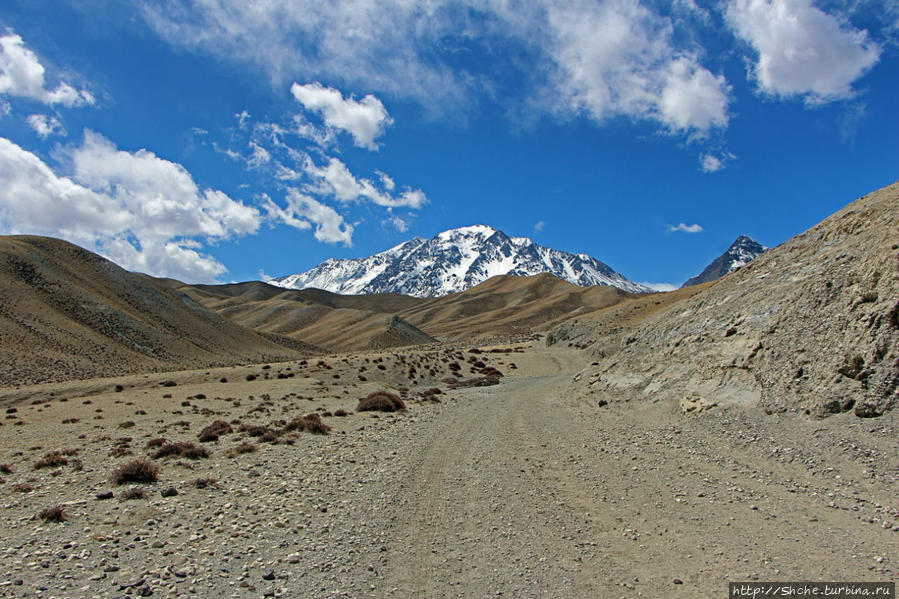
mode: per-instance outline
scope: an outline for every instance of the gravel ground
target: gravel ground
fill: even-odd
[[[571,378],[585,366],[585,353],[572,349],[530,348],[524,353],[483,356],[484,361],[506,373],[500,385],[444,392],[438,404],[414,398],[446,373],[403,382],[396,353],[379,372],[375,354],[326,359],[333,369],[314,365],[284,365],[168,375],[176,385],[163,388],[158,377],[121,379],[122,392],[108,389],[112,382],[72,385],[68,402],[60,401],[66,387],[12,390],[0,399],[7,412],[0,431],[0,463],[9,467],[0,486],[0,597],[659,597],[723,597],[732,580],[895,580],[899,540],[899,461],[896,415],[862,421],[846,413],[824,420],[726,406],[684,416],[675,403],[615,399],[602,407],[578,393],[583,384]],[[114,466],[148,454],[148,440],[195,441],[200,430],[215,419],[268,426],[307,412],[354,411],[357,400],[374,389],[408,387],[406,413],[323,417],[331,434],[284,433],[272,444],[236,431],[202,446],[212,451],[209,459],[159,458],[159,483],[116,486],[109,481]],[[407,351],[406,361],[441,363],[453,350]],[[62,503],[69,519],[58,524],[34,517],[39,511]],[[69,464],[34,469],[40,458],[57,449]],[[229,451],[247,441],[258,450],[229,457]],[[146,498],[123,499],[131,487],[146,489]],[[216,479],[198,489],[197,479]],[[364,364],[367,381],[358,380]]]

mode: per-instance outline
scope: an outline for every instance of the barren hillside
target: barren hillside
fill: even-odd
[[[0,239],[0,386],[4,386],[150,371],[284,359],[301,356],[310,347],[296,341],[265,337],[234,324],[173,289],[165,281],[125,271],[107,260],[67,242],[43,237],[13,236]]]
[[[621,313],[603,311],[595,318],[561,326],[551,333],[551,340],[590,345],[599,362],[582,373],[590,393],[614,392],[615,396],[675,399],[695,394],[709,401],[761,406],[768,412],[795,411],[823,415],[852,410],[859,416],[875,416],[899,404],[899,215],[899,184],[894,184],[857,200],[818,225],[765,254],[747,266],[699,290],[695,295],[655,312],[631,326],[622,326]]]

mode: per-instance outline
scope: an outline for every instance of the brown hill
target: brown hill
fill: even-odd
[[[561,321],[615,304],[635,296],[611,287],[579,287],[547,273],[528,277],[496,276],[464,292],[431,299],[425,299],[393,294],[345,296],[315,289],[287,290],[259,282],[226,285],[180,286],[184,293],[236,323],[260,332],[273,333],[298,339],[336,351],[350,351],[426,343],[440,340],[455,340],[528,334],[536,330],[545,330]]]
[[[713,402],[759,405],[769,412],[792,411],[823,415],[854,409],[857,416],[875,416],[899,405],[899,184],[894,184],[859,199],[806,232],[767,253],[740,270],[690,293],[678,301],[645,309],[628,324],[620,319],[632,306],[597,313],[595,317],[559,326],[551,333],[550,342],[589,343],[600,362],[582,374],[590,392],[613,391],[626,398],[643,396],[658,399],[677,399],[695,394]]]
[[[111,262],[70,243],[50,238],[26,236],[0,236],[0,386],[53,381],[128,373],[193,368],[294,358],[313,348],[295,341],[263,336],[235,324],[209,310],[173,288],[173,282],[127,272]]]
[[[502,275],[494,277],[466,291],[429,300],[400,312],[402,317],[431,334],[444,338],[470,338],[522,334],[545,330],[562,321],[607,307],[637,296],[612,287],[603,286],[581,287],[546,273],[525,277]]]
[[[377,349],[434,342],[434,339],[397,315],[403,308],[420,303],[425,300],[394,294],[355,296],[343,296],[316,289],[302,290],[287,290],[258,281],[226,285],[182,285],[179,289],[205,306],[240,325],[262,333],[275,334],[311,343],[331,351],[356,351],[366,349]]]

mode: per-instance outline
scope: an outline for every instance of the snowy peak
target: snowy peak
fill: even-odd
[[[750,237],[741,234],[725,253],[717,258],[698,275],[688,280],[682,287],[686,287],[696,285],[717,279],[726,275],[749,263],[767,250],[768,248],[760,244]]]
[[[511,237],[489,225],[475,225],[443,231],[429,240],[415,238],[385,251],[366,258],[343,260],[330,259],[308,271],[275,279],[270,283],[287,288],[300,289],[313,287],[342,294],[400,293],[420,297],[433,297],[466,290],[494,276],[501,275],[527,276],[547,272],[581,286],[598,285],[613,286],[631,292],[648,292],[648,288],[630,281],[601,262],[584,254],[573,254],[543,247],[524,237]]]

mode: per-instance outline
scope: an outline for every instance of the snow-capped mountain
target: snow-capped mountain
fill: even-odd
[[[511,275],[526,276],[547,272],[578,285],[601,285],[614,286],[630,292],[649,292],[648,288],[628,280],[603,263],[584,254],[572,254],[543,247],[524,237],[510,237],[490,226],[476,225],[445,231],[430,239],[416,237],[393,248],[366,258],[337,260],[330,259],[308,271],[271,280],[270,284],[293,289],[316,288],[342,294],[400,293],[417,297],[433,297],[466,290],[496,275]]]
[[[720,278],[747,264],[769,249],[747,236],[741,234],[726,252],[717,258],[711,263],[698,275],[685,282],[682,287],[696,285]]]

